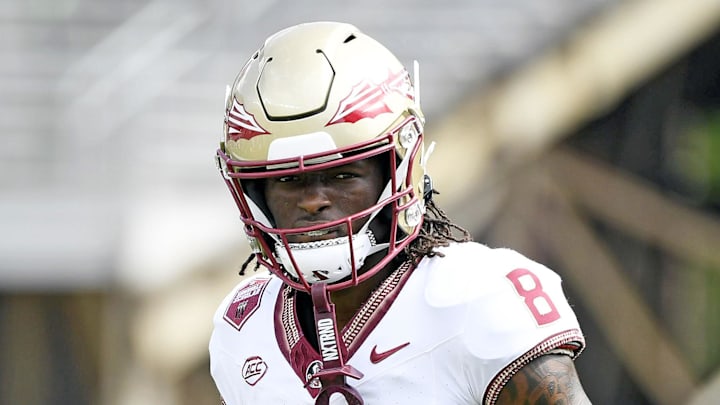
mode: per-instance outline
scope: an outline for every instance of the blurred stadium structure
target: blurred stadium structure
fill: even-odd
[[[269,1],[129,0],[0,0],[0,400],[0,404],[202,405],[220,403],[208,374],[206,349],[212,310],[238,279],[236,271],[247,252],[232,203],[216,173],[212,156],[220,136],[224,90],[244,61],[268,34],[289,25],[310,20],[350,21],[385,44],[409,65],[414,58],[421,62],[422,101],[429,120],[428,137],[439,142],[430,164],[444,207],[486,244],[511,246],[559,271],[587,334],[589,347],[577,363],[587,391],[596,404],[712,404],[720,393],[720,0],[423,0],[343,2],[324,0]]]

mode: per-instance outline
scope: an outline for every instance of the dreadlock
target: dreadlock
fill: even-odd
[[[254,259],[256,259],[256,255],[255,253],[251,253],[243,263],[238,274],[243,277],[247,268]],[[259,261],[255,260],[254,272],[255,271],[259,270],[260,265]]]
[[[445,212],[437,206],[432,198],[426,198],[426,211],[424,215],[422,226],[418,235],[404,250],[405,255],[414,263],[416,264],[424,257],[444,256],[444,253],[434,250],[439,247],[445,247],[449,245],[451,241],[456,242],[465,242],[473,240],[471,234],[464,228],[452,222]],[[239,275],[245,275],[246,270],[256,257],[253,252],[244,262],[240,268]],[[258,270],[260,266],[259,262],[255,259],[254,271]],[[436,190],[432,189],[432,194],[439,194]]]
[[[405,248],[404,252],[413,263],[417,264],[423,257],[444,256],[444,254],[435,250],[436,248],[448,246],[451,241],[456,242],[465,242],[473,240],[471,234],[464,228],[452,222],[445,212],[437,206],[432,198],[426,198],[425,204],[426,210],[421,228],[417,237]],[[432,194],[439,194],[436,190],[432,189]]]

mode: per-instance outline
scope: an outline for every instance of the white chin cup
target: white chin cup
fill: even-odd
[[[333,283],[351,275],[353,267],[348,236],[330,239],[304,243],[289,243],[288,247],[304,279],[309,283]],[[374,234],[368,230],[352,236],[355,263],[354,268],[359,269],[375,244]],[[276,243],[275,250],[277,257],[287,271],[296,278],[300,278],[287,250],[281,243]]]

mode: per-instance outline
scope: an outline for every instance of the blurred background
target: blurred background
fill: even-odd
[[[441,205],[478,240],[492,246],[509,246],[556,270],[564,278],[566,291],[587,336],[588,348],[576,363],[586,390],[596,404],[716,404],[720,391],[720,0],[412,0],[348,2],[329,0],[0,0],[0,404],[200,405],[220,403],[208,371],[207,347],[213,310],[239,279],[238,268],[248,253],[233,203],[216,171],[212,158],[221,136],[225,87],[267,35],[290,25],[315,19],[351,22],[390,48],[409,67],[416,58],[421,66],[421,99],[428,121],[426,136],[438,144],[430,164]]]

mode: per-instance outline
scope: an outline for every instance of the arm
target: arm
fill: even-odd
[[[569,356],[557,354],[546,354],[532,361],[517,372],[502,389],[496,405],[528,404],[549,405],[553,404],[560,405],[587,405],[591,404],[582,387],[573,362]]]

